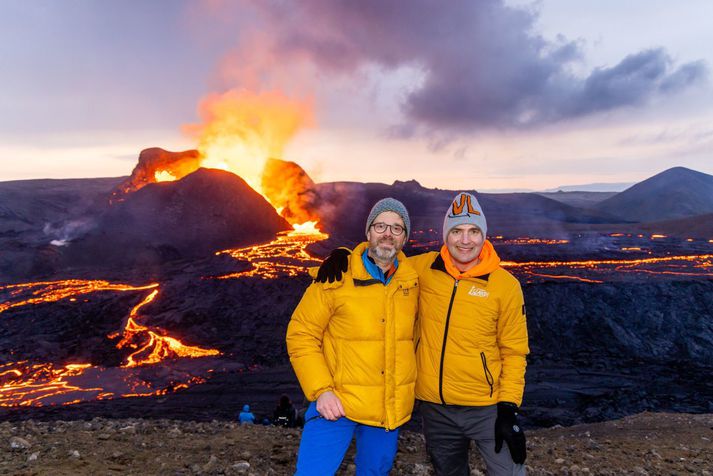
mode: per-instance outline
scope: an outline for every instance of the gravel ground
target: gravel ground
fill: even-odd
[[[0,441],[4,447],[0,454],[0,474],[25,475],[127,474],[136,475],[221,475],[292,475],[301,430],[258,426],[239,426],[230,421],[197,422],[165,420],[95,418],[90,421],[64,421],[42,422],[32,420],[0,423]],[[713,415],[643,413],[622,419],[601,423],[535,430],[528,433],[528,469],[530,475],[549,475],[690,474],[713,475]],[[422,435],[414,432],[402,432],[393,475],[430,475],[432,471],[426,457]],[[345,459],[339,474],[355,474],[352,448]],[[471,457],[472,474],[484,474],[484,468],[473,450]]]

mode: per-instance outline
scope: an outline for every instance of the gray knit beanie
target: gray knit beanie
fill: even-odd
[[[399,201],[393,198],[389,197],[379,200],[372,208],[367,219],[365,233],[368,233],[370,227],[378,215],[386,211],[391,211],[398,214],[403,220],[406,230],[406,238],[408,238],[411,228],[409,215],[404,205]]]
[[[445,244],[447,240],[447,236],[451,229],[459,225],[466,224],[472,224],[478,227],[481,231],[484,237],[487,235],[487,223],[481,207],[475,196],[469,193],[462,192],[457,195],[450,204],[446,213],[443,226],[443,239]]]

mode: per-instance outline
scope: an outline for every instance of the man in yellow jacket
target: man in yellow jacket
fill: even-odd
[[[418,317],[420,330],[417,351],[418,376],[416,387],[416,398],[421,401],[420,407],[427,449],[437,475],[469,475],[468,456],[470,441],[474,440],[487,466],[489,475],[524,474],[525,438],[517,420],[517,412],[523,396],[525,381],[526,356],[529,351],[524,302],[520,285],[514,277],[500,266],[500,260],[491,243],[486,239],[487,227],[485,216],[475,196],[468,193],[459,193],[450,204],[444,218],[443,233],[444,244],[439,252],[431,252],[408,258],[407,262],[415,268],[419,278],[420,295]],[[326,279],[338,280],[339,254],[334,254],[323,265],[320,274]]]
[[[311,283],[293,314],[287,330],[287,347],[291,362],[304,393],[311,402],[305,414],[305,424],[297,460],[297,475],[327,475],[336,473],[352,439],[356,437],[356,466],[358,475],[387,475],[391,469],[396,452],[399,427],[409,420],[413,409],[416,369],[414,327],[418,303],[418,276],[401,251],[410,230],[409,216],[403,204],[391,197],[376,202],[369,215],[366,226],[367,241],[358,245],[348,258],[350,269],[339,283]]]

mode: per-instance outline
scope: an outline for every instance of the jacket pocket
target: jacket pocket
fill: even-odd
[[[487,382],[490,388],[490,397],[492,398],[493,393],[494,379],[488,367],[487,360],[485,353],[481,352],[480,354],[484,373],[486,382]]]

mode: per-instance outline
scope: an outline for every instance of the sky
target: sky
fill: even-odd
[[[299,163],[316,181],[389,182],[414,179],[428,187],[489,191],[553,189],[561,185],[638,182],[675,165],[713,174],[713,30],[709,26],[713,5],[709,0],[597,0],[449,0],[363,0],[243,0],[0,0],[0,180],[123,176],[130,174],[142,149],[155,146],[176,151],[197,148],[197,138],[186,131],[203,120],[200,110],[207,97],[231,91],[277,91],[312,105],[314,117],[285,146],[282,158]]]

